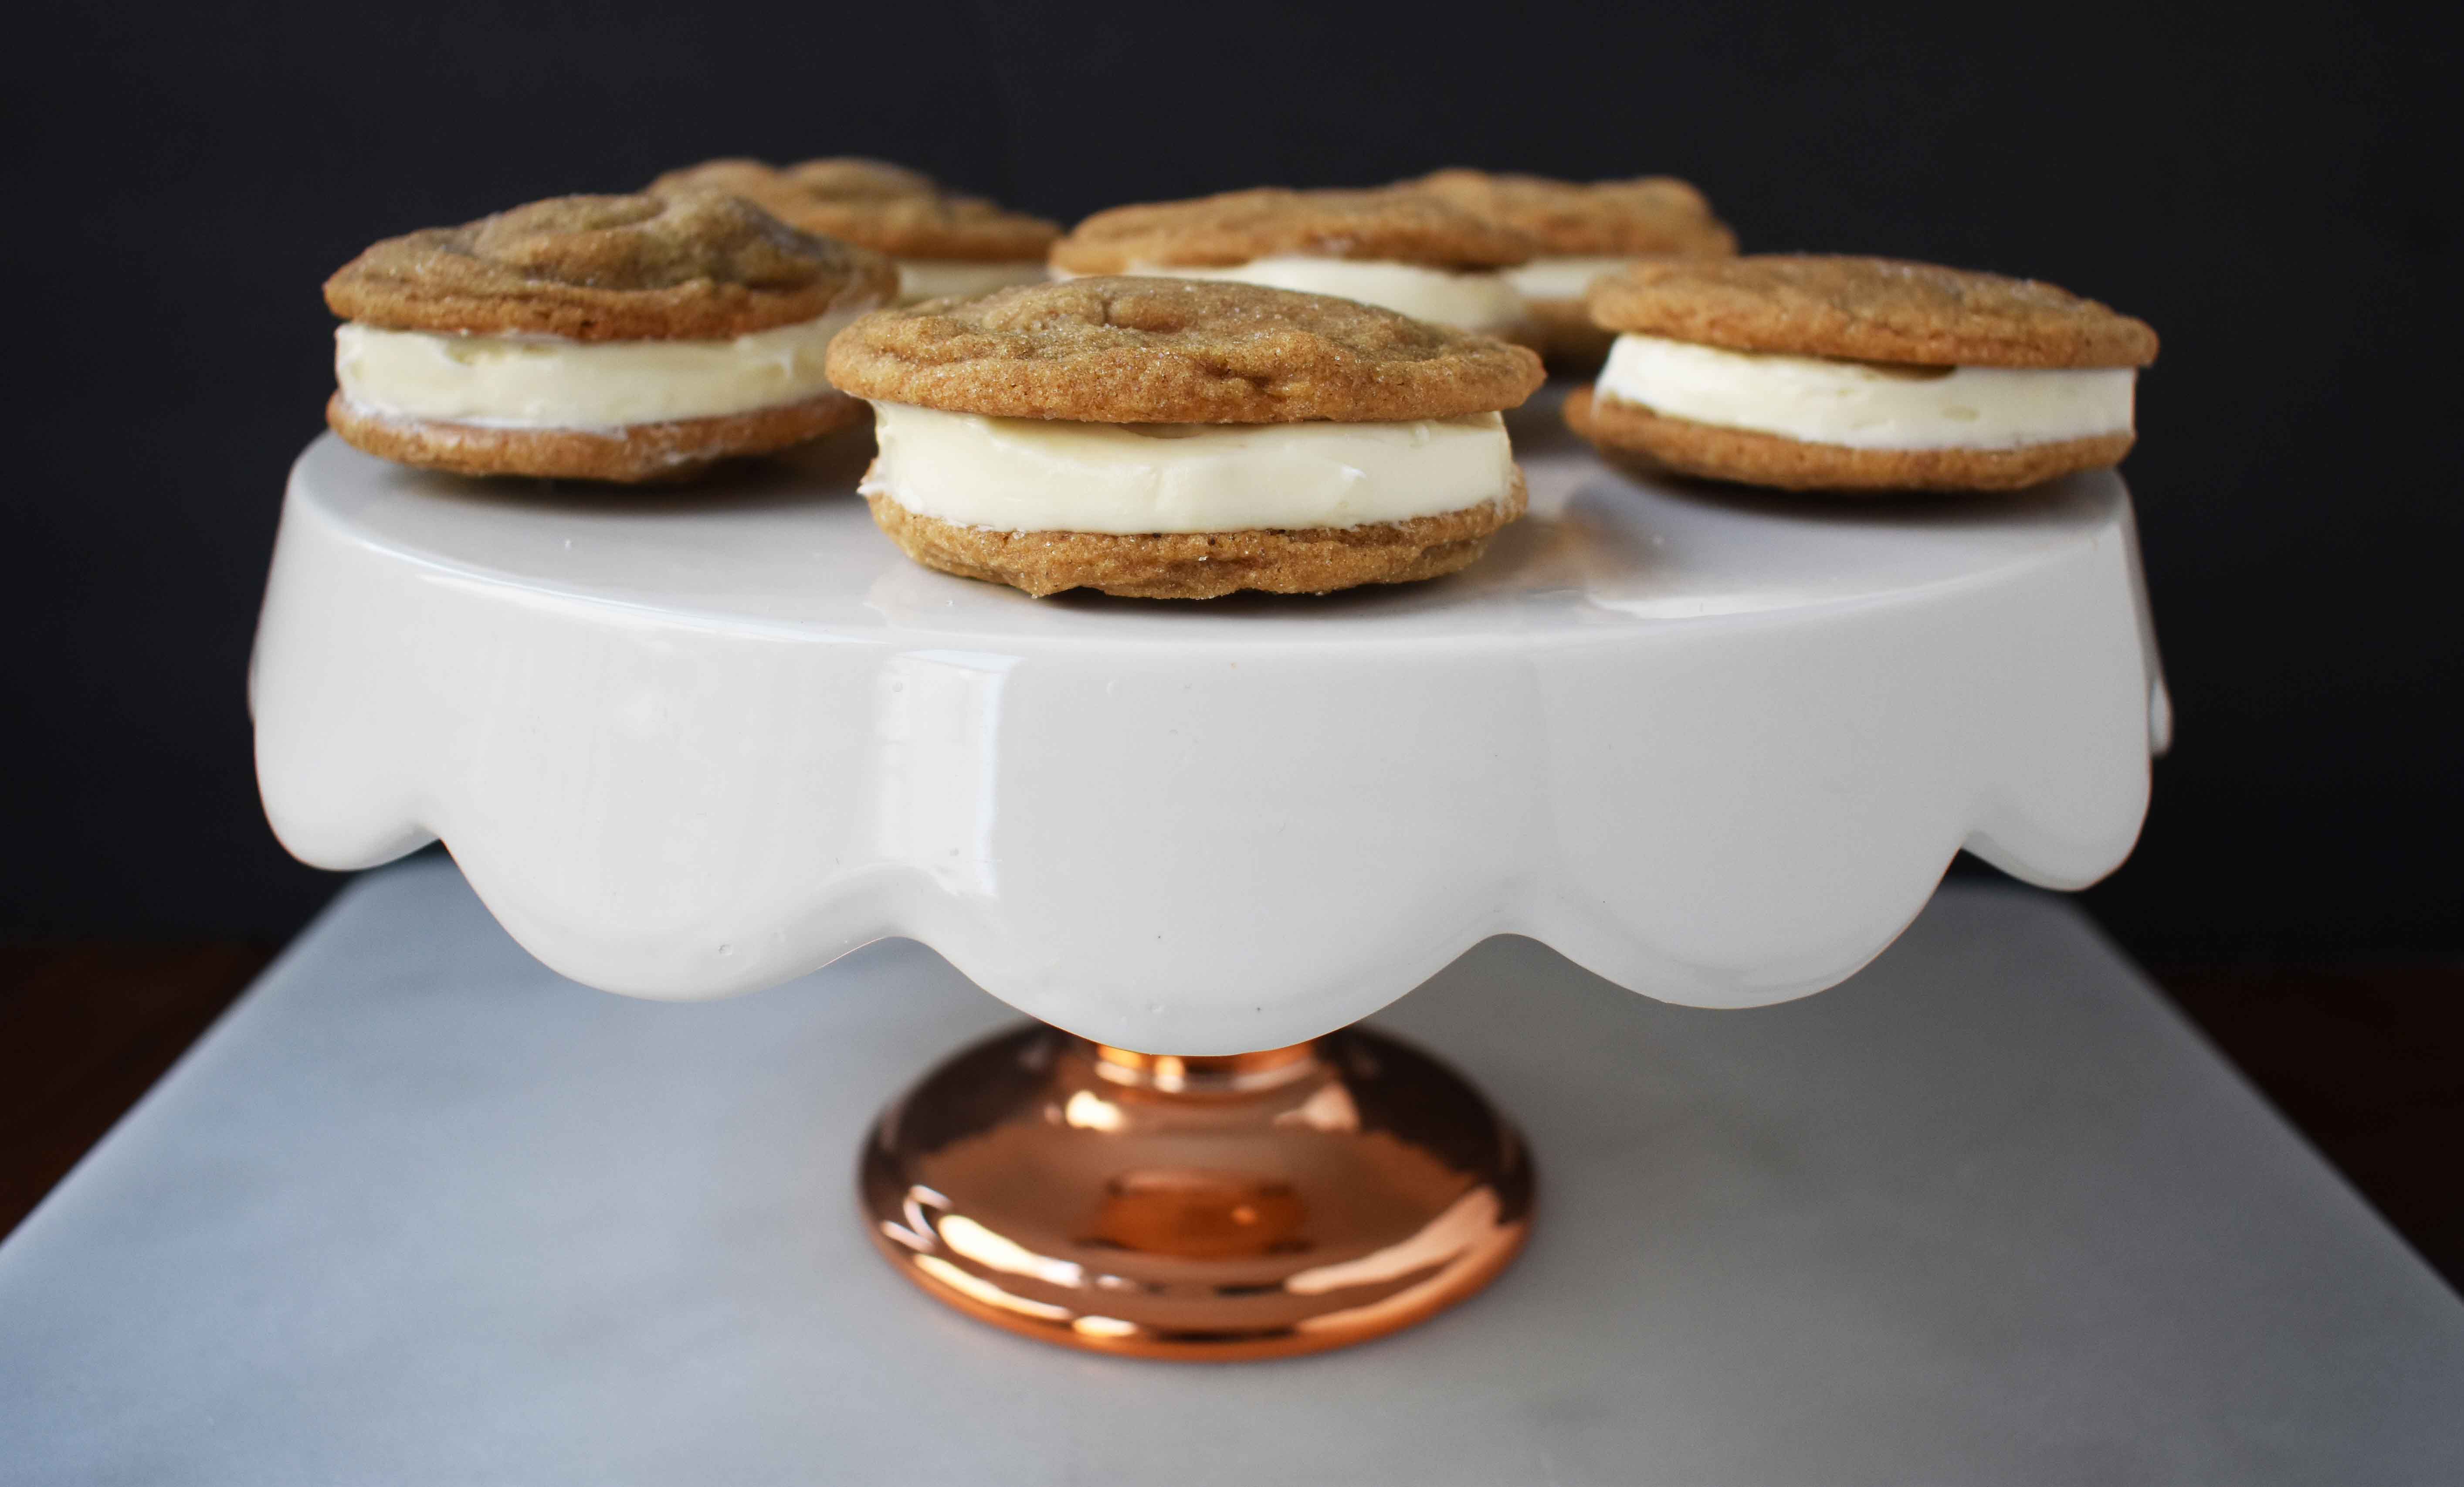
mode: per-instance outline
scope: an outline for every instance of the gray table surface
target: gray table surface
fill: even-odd
[[[795,985],[727,1003],[630,1002],[564,983],[528,960],[488,919],[448,861],[430,855],[359,881],[0,1250],[0,1483],[444,1483],[1165,1482],[1801,1483],[2453,1482],[2464,1479],[2464,1307],[2062,901],[2014,889],[1952,884],[1881,961],[1832,993],[1756,1012],[1678,1010],[1614,988],[1525,941],[1485,943],[1378,1020],[1454,1059],[1521,1119],[1543,1165],[1540,1225],[1527,1255],[1489,1292],[1425,1327],[1350,1352],[1267,1365],[1164,1365],[1075,1355],[1003,1335],[930,1305],[873,1258],[850,1206],[853,1147],[875,1108],[936,1056],[1009,1015],[918,945],[879,943]]]

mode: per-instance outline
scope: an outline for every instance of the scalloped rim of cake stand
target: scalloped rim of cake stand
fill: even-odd
[[[1532,935],[1616,983],[1671,1001],[1734,1008],[1802,996],[1851,975],[1910,921],[1961,847],[2034,883],[2081,887],[2123,860],[2145,816],[2150,758],[2169,729],[2125,487],[2108,471],[1984,500],[1816,502],[1652,481],[1607,469],[1529,412],[1515,420],[1533,509],[1465,574],[1419,586],[1317,598],[1242,597],[1199,606],[1024,595],[920,569],[880,539],[852,492],[860,436],[708,488],[649,496],[457,479],[384,464],[324,437],[295,467],[251,674],[260,780],[271,822],[295,854],[327,868],[372,866],[440,836],[505,927],[551,967],[608,990],[673,999],[722,995],[783,982],[885,935],[924,941],[996,997],[1101,1044],[1203,1055],[1300,1043],[1375,1011],[1493,933]]]

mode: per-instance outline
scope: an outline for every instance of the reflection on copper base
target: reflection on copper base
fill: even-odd
[[[1529,1227],[1533,1176],[1518,1134],[1461,1077],[1405,1044],[1354,1028],[1291,1048],[1218,1058],[1130,1054],[1037,1025],[981,1042],[940,1065],[885,1113],[869,1137],[860,1166],[860,1199],[875,1243],[911,1281],[961,1311],[1014,1331],[1068,1346],[1152,1358],[1213,1361],[1287,1356],[1358,1343],[1422,1321],[1486,1285],[1517,1252]]]

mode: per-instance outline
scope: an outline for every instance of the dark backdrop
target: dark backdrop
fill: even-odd
[[[2134,949],[2167,959],[2458,948],[2459,747],[2437,712],[2458,682],[2455,286],[2453,120],[2432,117],[2432,37],[2340,8],[2191,18],[2145,3],[1877,11],[1835,5],[1371,10],[1246,0],[1180,25],[1166,7],[872,5],[728,15],[689,6],[597,2],[455,12],[416,4],[38,10],[11,23],[9,262],[16,440],[0,509],[9,562],[0,930],[41,934],[283,935],[335,886],[279,853],[253,798],[242,675],[286,465],[318,428],[331,354],[318,281],[369,240],[562,191],[628,189],[662,168],[716,154],[879,153],[1066,220],[1106,205],[1260,184],[1375,183],[1453,162],[1588,177],[1666,170],[1697,181],[1753,248],[1882,252],[2048,277],[2153,321],[2166,352],[2142,388],[2143,444],[2128,465],[2180,725],[2140,852],[2090,902]]]

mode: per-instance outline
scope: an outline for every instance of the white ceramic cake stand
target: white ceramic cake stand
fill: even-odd
[[[252,670],[258,768],[270,818],[300,857],[334,869],[371,866],[443,837],[476,891],[516,939],[553,968],[593,986],[639,996],[708,998],[781,983],[886,935],[929,943],[990,992],[1042,1021],[1103,1046],[1089,1089],[1257,1088],[1252,1064],[1188,1057],[1297,1046],[1347,1026],[1413,988],[1486,937],[1518,932],[1546,942],[1602,977],[1664,1000],[1728,1008],[1779,1002],[1843,980],[1889,943],[1962,847],[2033,883],[2076,888],[2115,867],[2135,841],[2167,721],[2122,479],[2107,472],[1979,500],[1828,503],[1640,481],[1609,470],[1565,434],[1547,406],[1513,417],[1531,512],[1461,576],[1319,598],[1243,596],[1197,605],[1081,596],[1037,599],[927,571],[874,530],[852,487],[869,442],[859,433],[734,481],[662,494],[469,481],[383,464],[327,436],[293,473]],[[1063,1262],[986,1246],[971,1310],[1055,1305],[1089,1342],[1085,1309],[1064,1299],[1011,1306]],[[1208,1222],[1184,1183],[1142,1232]],[[939,1242],[934,1211],[882,1221],[928,1250]],[[1224,1197],[1223,1223],[1281,1224],[1250,1198]],[[1508,1132],[1474,1188],[1519,1162]],[[1431,1188],[1441,1214],[1469,1189]]]

